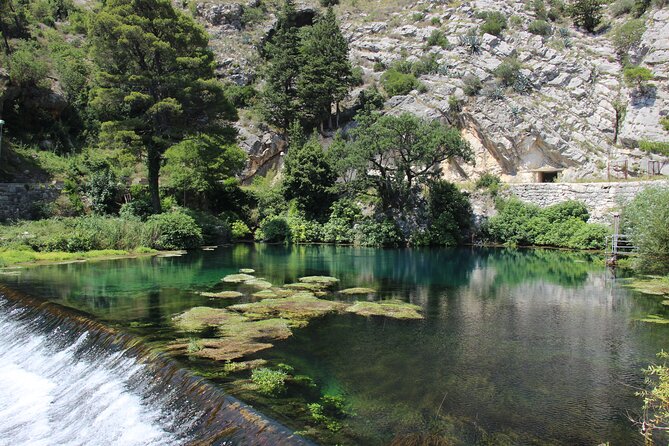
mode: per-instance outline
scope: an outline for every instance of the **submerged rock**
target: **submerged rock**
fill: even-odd
[[[370,288],[360,287],[354,287],[352,288],[348,288],[340,291],[341,294],[350,295],[371,294],[377,293],[376,292],[376,290]]]
[[[268,289],[272,287],[271,283],[263,279],[259,279],[253,278],[243,282],[244,284],[245,285],[250,286],[261,289]]]
[[[219,298],[238,298],[243,296],[243,293],[242,293],[235,291],[222,291],[220,292],[201,292],[197,293],[199,294],[206,297]]]
[[[255,270],[250,268],[241,268],[239,271],[239,273],[246,274],[251,274],[255,273]]]
[[[282,287],[291,290],[314,291],[319,291],[327,287],[321,283],[303,283],[299,282],[297,283],[286,284]]]
[[[324,286],[330,286],[335,284],[339,282],[339,279],[329,276],[308,276],[297,279],[302,283],[315,284],[320,284]]]
[[[242,283],[246,281],[254,279],[254,276],[247,274],[232,274],[226,276],[222,279],[224,282],[231,283]]]
[[[310,319],[323,316],[327,314],[341,310],[346,306],[343,303],[319,299],[310,293],[299,293],[293,296],[279,299],[268,299],[257,302],[230,306],[229,309],[240,312],[252,319],[264,319],[268,317],[277,317],[290,320],[293,326],[303,326],[307,324]]]
[[[258,298],[264,299],[269,298],[275,298],[279,297],[273,290],[267,289],[265,289],[260,291],[253,294],[252,296]]]
[[[357,302],[353,305],[346,308],[345,311],[363,316],[381,316],[399,319],[423,319],[423,315],[419,313],[422,307],[397,300],[388,300],[379,302]]]

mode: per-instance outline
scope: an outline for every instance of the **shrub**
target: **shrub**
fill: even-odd
[[[488,189],[492,190],[493,188],[497,188],[501,182],[500,178],[496,175],[489,173],[485,173],[475,182],[475,189],[479,190],[480,189]]]
[[[544,36],[549,36],[552,32],[552,26],[547,22],[543,20],[535,20],[528,25],[528,31],[533,34]]]
[[[646,28],[644,21],[641,19],[632,19],[616,27],[612,32],[611,38],[614,46],[619,57],[623,61],[627,59],[629,51],[634,47],[639,44]]]
[[[364,72],[364,71],[362,67],[358,66],[352,68],[351,73],[351,85],[356,86],[360,86],[364,84],[364,78],[363,80]]]
[[[640,93],[644,93],[651,85],[647,82],[653,79],[653,74],[648,68],[636,66],[629,66],[624,68],[623,72],[624,78],[627,84],[636,88]]]
[[[450,48],[450,44],[446,36],[443,31],[439,30],[434,30],[428,38],[427,43],[428,46],[438,46],[442,48],[442,49],[446,49]]]
[[[639,148],[644,151],[648,152],[662,155],[669,156],[669,142],[663,142],[642,140],[639,143]]]
[[[307,219],[299,212],[292,211],[287,219],[290,235],[291,242],[296,243],[310,243],[322,241],[323,226],[317,221]]]
[[[232,223],[231,228],[231,233],[233,240],[244,240],[249,236],[251,232],[248,226],[242,220],[237,220]]]
[[[441,25],[441,19],[438,17],[432,17],[431,19],[431,23],[433,26],[437,26]]]
[[[290,241],[290,228],[285,218],[276,216],[271,216],[262,221],[259,229],[256,233],[256,239],[261,241],[273,243],[284,243]]]
[[[451,95],[448,100],[449,110],[450,112],[454,113],[458,113],[462,111],[462,102],[455,96]]]
[[[624,206],[621,219],[624,230],[632,239],[639,252],[639,262],[638,266],[645,270],[663,273],[669,272],[669,220],[669,187],[650,187],[641,192],[630,202]]]
[[[271,396],[278,396],[286,391],[285,383],[288,377],[288,374],[282,370],[274,370],[267,368],[260,368],[252,371],[251,379],[261,393]]]
[[[415,76],[419,76],[425,74],[436,74],[439,70],[439,64],[437,60],[438,55],[434,53],[430,53],[422,56],[419,60],[412,63],[410,69],[410,73]]]
[[[480,79],[476,75],[472,74],[469,74],[463,77],[463,89],[465,94],[469,96],[473,96],[477,95],[482,88],[482,83]]]
[[[356,243],[363,246],[372,246],[376,247],[389,246],[398,246],[404,243],[404,238],[400,229],[395,222],[389,219],[383,219],[379,221],[372,218],[368,218],[362,220],[358,225],[356,229]]]
[[[387,68],[386,64],[381,61],[375,61],[374,66],[373,64],[373,69],[375,72],[379,72],[383,71]]]
[[[505,16],[501,12],[497,11],[494,11],[485,13],[485,21],[481,28],[481,32],[497,36],[501,34],[503,30],[507,28],[507,20]]]
[[[36,45],[30,42],[21,40],[9,57],[9,75],[13,83],[25,86],[43,86],[45,80],[48,73],[48,66]]]
[[[225,94],[229,101],[233,103],[235,107],[242,108],[250,106],[254,104],[258,95],[258,91],[251,85],[242,86],[233,83],[226,85]]]
[[[202,231],[193,218],[190,216],[180,212],[169,212],[150,216],[147,222],[147,228],[149,232],[151,241],[151,247],[164,250],[186,249],[195,248],[201,245],[203,241]]]
[[[372,86],[362,91],[361,92],[358,98],[358,104],[361,109],[369,111],[382,109],[385,103],[385,99],[379,91],[376,85],[372,85]]]
[[[606,237],[610,235],[611,231],[608,227],[600,224],[585,224],[580,226],[571,236],[568,243],[568,247],[578,249],[594,249],[601,250],[605,249]]]
[[[460,191],[455,185],[446,181],[441,180],[435,181],[431,184],[428,192],[428,209],[430,222],[429,227],[429,233],[431,244],[445,246],[454,246],[460,243],[470,228],[472,220],[472,210],[467,196]]]
[[[541,213],[551,223],[563,221],[571,218],[575,218],[584,222],[587,222],[589,218],[589,213],[585,205],[581,202],[574,200],[569,200],[553,205],[549,206],[543,209]]]
[[[353,243],[355,239],[354,224],[362,218],[362,213],[359,207],[353,201],[346,199],[341,199],[332,204],[330,219],[323,225],[323,241],[330,243]]]
[[[231,225],[225,220],[208,213],[194,210],[187,209],[182,212],[194,219],[198,227],[200,227],[202,235],[202,243],[209,245],[213,245],[230,242],[232,238],[231,231]]]
[[[509,25],[515,28],[516,28],[520,27],[523,23],[523,18],[517,15],[512,15],[509,19]]]
[[[395,69],[388,69],[381,77],[380,81],[384,89],[389,96],[405,95],[418,88],[420,83],[413,74],[405,74]]]
[[[520,74],[520,70],[522,67],[521,63],[515,58],[506,58],[494,71],[495,76],[500,79],[501,83],[505,86],[513,86]]]
[[[629,13],[633,10],[635,2],[634,0],[617,0],[611,4],[610,9],[611,13],[614,17],[618,17]]]
[[[109,168],[96,171],[91,174],[86,187],[88,197],[91,202],[91,206],[94,212],[101,215],[110,214],[116,211],[117,207],[116,199],[119,189],[117,178]]]
[[[664,117],[660,119],[659,122],[663,127],[665,131],[669,132],[669,117]]]
[[[481,38],[477,34],[476,36],[477,30],[475,29],[465,35],[459,37],[459,41],[460,45],[465,47],[470,54],[478,54],[481,52],[482,42]]]
[[[600,22],[602,17],[602,4],[601,0],[574,0],[572,4],[568,8],[568,12],[574,21],[575,25],[583,28],[592,33],[596,29]]]

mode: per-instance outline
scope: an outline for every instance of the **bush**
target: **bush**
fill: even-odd
[[[363,80],[364,72],[364,71],[362,67],[358,66],[352,68],[351,75],[351,85],[354,86],[360,86],[364,84],[364,78]]]
[[[605,244],[607,235],[608,237],[611,232],[608,227],[600,224],[586,224],[580,226],[570,238],[568,243],[568,247],[576,249],[593,249],[602,250],[606,248]]]
[[[381,61],[375,61],[374,65],[373,66],[373,71],[376,72],[380,72],[386,70],[387,67],[386,64]]]
[[[346,199],[341,199],[332,204],[330,219],[323,225],[323,241],[330,243],[353,243],[355,239],[354,225],[362,218],[362,213],[359,207],[353,201]]]
[[[427,195],[429,219],[429,235],[431,244],[443,246],[454,246],[462,242],[464,236],[469,232],[473,216],[471,206],[467,196],[460,191],[455,185],[446,181],[441,180],[432,182]]]
[[[251,233],[250,229],[242,220],[237,220],[232,223],[231,228],[231,234],[233,240],[245,240]]]
[[[463,89],[465,94],[469,96],[474,96],[478,94],[482,88],[482,83],[480,79],[476,76],[472,74],[469,74],[463,77]]]
[[[274,370],[267,368],[260,368],[252,371],[251,379],[261,393],[271,396],[278,396],[286,391],[285,383],[288,377],[288,374],[282,370]]]
[[[569,200],[553,205],[549,206],[543,209],[541,213],[551,223],[568,220],[570,218],[575,218],[584,222],[587,222],[589,218],[589,213],[585,205],[581,202],[574,200]]]
[[[495,76],[500,79],[502,85],[507,86],[513,86],[519,77],[522,66],[518,60],[514,58],[506,58],[494,71]]]
[[[116,177],[110,169],[107,168],[96,171],[91,174],[86,187],[88,197],[91,202],[91,206],[94,212],[102,215],[114,213],[118,207],[116,200],[119,190],[118,182]]]
[[[618,17],[629,13],[633,10],[635,2],[634,0],[617,0],[611,4],[610,9],[611,13],[614,17]]]
[[[382,247],[385,246],[398,246],[404,243],[405,240],[400,229],[393,220],[385,219],[378,221],[372,218],[362,219],[356,229],[356,244],[364,246]]]
[[[428,46],[438,46],[442,48],[442,49],[446,49],[450,48],[450,44],[446,36],[443,31],[439,30],[434,30],[428,38],[427,42]]]
[[[199,247],[203,241],[202,231],[194,219],[190,216],[180,212],[169,212],[150,216],[147,222],[147,230],[151,241],[150,246],[156,249],[167,250],[187,249]]]
[[[41,54],[37,46],[31,42],[21,40],[9,57],[9,76],[13,83],[25,86],[43,86],[45,80],[48,74],[48,66]]]
[[[485,21],[481,28],[481,32],[497,36],[501,34],[503,30],[507,28],[507,20],[505,15],[498,11],[494,11],[485,13]]]
[[[388,69],[381,77],[380,81],[386,93],[390,96],[405,95],[418,88],[420,83],[413,74],[405,74],[395,69]]]
[[[669,117],[664,117],[660,119],[659,122],[663,127],[665,131],[669,132]]]
[[[478,54],[481,52],[482,42],[481,38],[476,34],[478,30],[474,29],[467,34],[459,37],[459,41],[460,45],[465,47],[470,54]]]
[[[663,273],[669,272],[669,223],[669,187],[651,187],[641,192],[630,202],[624,206],[621,219],[623,229],[631,238],[639,253],[639,259],[638,266],[645,270]]]
[[[551,35],[552,31],[552,26],[547,22],[543,20],[535,20],[529,24],[528,29],[530,33],[543,36],[547,36]]]
[[[284,243],[290,241],[291,237],[289,226],[285,218],[276,216],[271,216],[262,221],[260,227],[256,232],[256,240],[273,243]]]
[[[376,85],[372,85],[372,86],[360,92],[358,99],[358,105],[361,109],[369,111],[382,109],[384,106],[385,100],[383,96],[379,91]]]
[[[254,104],[258,95],[258,91],[251,85],[242,86],[232,83],[226,85],[225,94],[229,101],[235,105],[235,107],[240,108],[248,107]]]
[[[512,15],[509,19],[509,25],[515,28],[519,28],[523,23],[523,18],[517,15]]]
[[[323,237],[323,227],[318,221],[312,220],[308,220],[305,216],[298,212],[292,211],[289,215],[287,219],[289,229],[291,242],[296,243],[312,243],[321,241]]]
[[[624,78],[626,82],[629,86],[635,87],[641,93],[645,92],[650,86],[647,82],[653,79],[653,74],[648,68],[636,66],[629,66],[624,68],[623,72]]]
[[[625,61],[627,58],[630,50],[641,42],[641,39],[646,29],[645,22],[641,19],[634,19],[628,21],[625,23],[616,27],[612,32],[611,38],[617,54],[621,60]]]
[[[476,181],[475,185],[475,189],[479,190],[482,189],[489,189],[498,188],[501,182],[500,178],[496,175],[489,173],[485,173]]]
[[[209,245],[216,245],[220,243],[226,243],[230,242],[232,238],[231,231],[231,225],[225,220],[208,213],[194,210],[187,209],[182,211],[192,218],[200,228],[202,233],[202,243]]]
[[[601,0],[576,0],[568,7],[568,13],[572,18],[575,25],[583,28],[592,33],[596,29],[600,22],[602,17],[602,4]]]

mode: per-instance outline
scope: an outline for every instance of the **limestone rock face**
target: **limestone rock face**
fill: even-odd
[[[476,165],[466,164],[455,160],[443,166],[446,177],[453,180],[473,180],[485,172],[497,173],[508,181],[526,181],[532,177],[532,170],[549,167],[562,170],[563,179],[600,178],[621,172],[615,167],[626,161],[629,175],[643,174],[656,161],[663,171],[669,164],[667,158],[638,151],[640,141],[669,142],[669,135],[658,121],[669,114],[669,9],[650,8],[644,16],[646,30],[639,45],[631,50],[630,59],[654,72],[653,87],[643,94],[626,85],[609,33],[589,34],[570,25],[568,19],[553,25],[551,36],[541,36],[528,33],[528,24],[537,18],[524,1],[479,0],[464,2],[418,0],[410,3],[402,1],[393,6],[380,3],[373,8],[347,6],[338,10],[341,27],[350,44],[352,64],[363,68],[365,87],[379,83],[382,72],[374,69],[380,63],[387,66],[401,59],[414,62],[429,56],[437,60],[438,70],[418,77],[428,91],[414,90],[407,95],[387,98],[385,112],[396,114],[406,112],[459,125],[475,151]],[[241,4],[205,4],[198,8],[212,37],[212,46],[218,55],[221,75],[243,86],[255,80],[260,65],[255,46],[260,45],[269,33],[276,19],[272,12],[253,30],[235,28],[245,6]],[[240,136],[252,159],[248,172],[261,172],[266,161],[274,166],[286,143],[276,136],[240,123]],[[511,56],[520,62],[527,89],[523,92],[501,87],[494,71]],[[477,30],[484,22],[479,16],[480,11],[500,11],[508,18],[514,16],[516,20],[497,37]],[[471,53],[459,40],[473,29],[480,38],[480,53]],[[476,96],[466,96],[463,79],[469,75],[477,76],[484,86]],[[443,33],[449,45],[429,46],[427,41],[435,31]],[[297,8],[311,13],[319,8],[314,0],[298,3]],[[454,113],[448,109],[451,96],[462,102],[462,112]],[[630,18],[611,18],[613,28]],[[355,89],[348,101],[352,105],[361,89]]]

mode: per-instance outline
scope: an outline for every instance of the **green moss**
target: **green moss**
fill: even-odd
[[[340,291],[341,294],[352,295],[371,294],[376,293],[376,290],[370,288],[360,287],[354,287],[352,288],[348,288]]]
[[[357,302],[353,305],[346,308],[345,311],[363,316],[381,316],[399,319],[422,319],[423,317],[420,313],[421,307],[398,300],[388,300],[379,302]]]
[[[223,324],[236,324],[244,320],[242,315],[222,309],[206,307],[194,307],[189,310],[173,318],[173,322],[179,330],[189,332],[196,332],[210,326],[219,326]]]
[[[329,276],[308,276],[297,279],[302,283],[319,284],[330,286],[340,282],[337,278]]]
[[[197,294],[199,294],[206,297],[219,298],[238,298],[243,296],[243,293],[242,293],[235,291],[222,291],[220,292],[201,292]]]
[[[645,318],[637,319],[641,322],[660,324],[669,324],[669,319],[667,319],[661,316],[657,315],[649,315]]]
[[[669,276],[664,277],[660,276],[647,276],[643,278],[637,278],[624,285],[636,291],[646,294],[663,296],[664,295],[669,295]]]
[[[248,274],[233,274],[225,276],[222,280],[225,282],[230,283],[242,283],[246,281],[254,279],[254,276],[252,276]]]
[[[253,278],[248,280],[244,281],[244,285],[250,286],[255,288],[264,289],[268,289],[272,287],[272,284],[266,280]]]
[[[287,319],[291,321],[291,325],[298,326],[303,326],[312,318],[320,317],[325,315],[342,309],[344,305],[342,303],[319,299],[310,293],[299,293],[293,296],[280,299],[266,299],[258,302],[234,305],[228,308],[231,310],[243,313],[248,317],[254,319],[265,319],[269,317],[277,317]]]
[[[286,284],[282,287],[290,290],[307,291],[319,291],[326,287],[321,283],[292,283],[290,284]]]
[[[250,268],[241,268],[239,271],[239,273],[246,274],[251,274],[255,273],[255,270]]]
[[[275,298],[279,297],[275,292],[269,289],[265,289],[260,291],[253,294],[252,296],[258,298],[264,299],[269,298]]]

